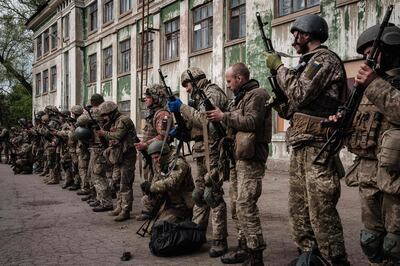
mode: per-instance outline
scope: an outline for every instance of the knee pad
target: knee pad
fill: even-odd
[[[385,257],[391,261],[392,262],[400,262],[400,235],[395,234],[391,233],[388,233],[385,237],[383,243],[383,250]]]
[[[382,248],[384,236],[384,233],[366,229],[362,229],[360,233],[360,241],[361,247],[364,253],[368,258],[369,261],[373,263],[378,263],[382,262],[383,258],[383,252]]]

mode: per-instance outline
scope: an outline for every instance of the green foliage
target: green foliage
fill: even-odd
[[[20,118],[25,118],[29,121],[32,117],[32,97],[21,84],[17,84],[12,87],[10,94],[0,94],[0,125],[9,127],[17,125],[17,120]]]

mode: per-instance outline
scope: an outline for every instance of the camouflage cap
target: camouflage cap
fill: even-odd
[[[163,86],[159,84],[153,84],[148,87],[147,87],[145,91],[145,95],[153,98],[154,100],[158,101],[158,103],[162,105],[165,104],[165,101],[167,97],[166,92],[164,86]]]
[[[86,126],[90,124],[91,123],[91,119],[88,114],[84,114],[80,116],[79,116],[77,120],[77,125],[80,126]]]
[[[113,112],[118,109],[118,105],[112,101],[104,101],[99,107],[99,111],[101,116],[107,115]]]
[[[72,106],[70,110],[73,114],[77,115],[81,115],[83,112],[84,111],[82,106],[78,105],[73,105],[75,106]]]
[[[58,113],[59,111],[57,107],[53,105],[47,105],[44,110],[44,112],[49,114],[52,113]]]

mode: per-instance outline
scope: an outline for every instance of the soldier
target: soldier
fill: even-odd
[[[362,211],[362,220],[364,227],[360,234],[360,242],[363,251],[371,263],[384,263],[384,265],[400,265],[400,259],[400,131],[400,29],[392,24],[384,29],[379,48],[380,55],[377,63],[372,70],[365,62],[361,65],[355,79],[356,83],[366,90],[353,122],[353,130],[347,142],[348,150],[357,155],[353,165],[346,176],[346,183],[352,186],[358,185]],[[380,25],[376,25],[362,32],[357,42],[357,52],[366,58],[371,50],[373,41],[377,38]],[[330,120],[337,120],[340,116],[340,112],[336,117],[332,116]]]
[[[100,114],[105,123],[105,128],[111,128],[108,130],[101,129],[95,133],[101,137],[105,137],[108,141],[108,147],[104,153],[106,158],[113,167],[113,174],[118,174],[120,178],[119,190],[117,194],[117,204],[111,215],[115,216],[114,221],[123,221],[130,218],[130,212],[132,211],[133,193],[132,188],[134,177],[136,158],[136,150],[134,146],[134,140],[137,139],[135,126],[132,120],[119,112],[117,104],[111,101],[106,101],[99,106]]]
[[[265,166],[268,155],[268,145],[271,140],[271,111],[265,104],[269,98],[269,96],[266,90],[259,88],[259,82],[250,78],[250,74],[246,65],[242,63],[237,63],[228,68],[226,72],[226,80],[227,88],[233,92],[235,97],[228,107],[229,112],[223,112],[218,108],[212,111],[207,111],[207,117],[210,121],[223,122],[228,128],[228,133],[235,139],[236,175],[231,175],[231,186],[232,212],[238,231],[238,236],[239,244],[236,251],[228,253],[221,257],[222,263],[239,263],[243,262],[250,265],[263,265],[263,251],[266,246],[263,236],[261,227],[259,210],[257,206],[257,202],[262,190],[262,180],[265,170]]]
[[[4,151],[5,159],[5,163],[8,164],[10,160],[9,147],[9,132],[7,128],[5,126],[4,128],[0,128],[0,161],[1,163],[1,159],[2,151]]]
[[[43,147],[44,143],[43,143],[41,135],[39,134],[39,130],[41,126],[41,116],[45,114],[44,113],[43,111],[39,111],[35,114],[34,121],[34,125],[30,131],[30,133],[32,137],[32,153],[34,162],[33,167],[35,175],[36,174],[41,173],[44,169],[45,160],[43,154],[44,156],[44,149]]]
[[[167,136],[166,132],[168,125],[172,126],[172,117],[169,111],[165,109],[166,101],[166,97],[165,90],[162,85],[157,84],[153,84],[146,89],[145,94],[144,100],[148,113],[145,119],[145,125],[143,129],[143,139],[139,142],[134,145],[138,151],[146,151],[149,145],[153,142],[159,140],[164,140]],[[144,210],[135,218],[140,221],[149,218],[148,214],[150,210],[145,207],[149,205],[145,203],[149,201],[147,194],[142,197],[142,202],[144,206]],[[145,180],[151,181],[153,177],[151,166],[151,162],[145,161],[147,166],[145,170]],[[143,158],[146,160],[151,160],[151,158]]]
[[[293,46],[297,53],[301,54],[300,63],[304,66],[296,71],[291,70],[284,66],[278,55],[267,53],[266,58],[267,67],[277,72],[277,80],[279,85],[286,94],[289,100],[290,109],[294,113],[290,121],[291,125],[287,131],[287,142],[292,148],[290,163],[289,196],[289,218],[292,229],[292,234],[295,242],[303,252],[315,250],[333,265],[348,265],[343,235],[343,229],[336,205],[340,196],[340,181],[335,165],[335,158],[331,158],[324,166],[312,164],[313,160],[326,140],[326,130],[320,126],[320,121],[335,113],[338,107],[345,102],[347,95],[346,76],[343,64],[338,56],[322,44],[328,39],[328,25],[324,19],[316,15],[306,15],[296,19],[291,29],[294,39]]]
[[[171,112],[181,112],[183,117],[189,124],[192,129],[191,134],[194,143],[192,156],[196,162],[198,175],[195,181],[196,186],[192,196],[195,202],[193,210],[193,222],[207,228],[211,208],[212,214],[213,242],[209,252],[209,257],[218,257],[226,253],[227,249],[227,211],[226,204],[223,198],[223,177],[220,176],[219,170],[220,152],[218,148],[219,137],[217,136],[212,124],[208,122],[204,112],[205,110],[202,99],[199,94],[195,89],[202,90],[214,106],[219,108],[223,112],[227,110],[228,102],[227,97],[221,88],[207,80],[205,73],[200,69],[196,67],[191,67],[190,70],[195,80],[196,84],[194,89],[186,69],[181,75],[181,84],[191,96],[191,106],[182,103],[179,99],[173,102],[169,102],[168,105]],[[204,201],[204,196],[213,194],[209,201]],[[207,186],[207,193],[205,191]]]
[[[193,203],[191,199],[191,194],[194,187],[190,166],[183,156],[176,155],[175,150],[162,141],[154,141],[148,147],[147,152],[152,158],[154,172],[155,174],[152,181],[146,181],[141,184],[142,191],[146,194],[159,199],[164,202],[163,207],[161,207],[159,215],[159,221],[167,221],[173,223],[178,223],[186,220],[191,219]]]
[[[15,140],[16,152],[16,159],[13,165],[13,170],[15,174],[32,174],[32,146],[30,137],[29,132],[30,126],[25,118],[20,118],[18,121],[22,128],[22,130],[19,135]]]

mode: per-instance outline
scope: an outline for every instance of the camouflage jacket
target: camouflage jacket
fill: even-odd
[[[134,146],[134,141],[136,138],[136,131],[135,126],[132,120],[128,117],[124,115],[118,114],[115,120],[110,126],[110,130],[105,132],[105,137],[109,142],[109,146],[122,149],[122,153],[130,151],[136,153],[136,150]]]
[[[173,148],[167,156],[164,169],[154,169],[155,174],[151,184],[150,191],[155,194],[162,194],[166,196],[167,204],[171,206],[186,208],[191,204],[191,193],[194,189],[194,185],[191,172],[191,168],[189,164],[183,157],[179,157],[174,166],[175,156],[175,151]],[[156,168],[157,164],[153,163],[153,168]],[[166,177],[165,173],[169,173]]]
[[[278,69],[277,74],[277,80],[279,85],[286,94],[289,102],[291,112],[295,113],[297,112],[317,117],[327,117],[332,114],[335,114],[339,106],[343,105],[347,98],[348,94],[346,76],[344,67],[339,57],[333,52],[324,47],[320,47],[309,53],[302,56],[299,63],[306,63],[305,67],[299,71],[293,71],[283,66]],[[323,139],[316,139],[314,134],[307,132],[297,132],[297,129],[292,126],[287,130],[287,139],[290,145],[294,145],[306,141],[321,140]],[[291,126],[295,122],[292,117]]]
[[[248,160],[259,161],[265,163],[268,156],[268,145],[271,141],[272,120],[271,109],[265,105],[270,97],[265,89],[259,88],[259,82],[253,79],[242,85],[242,86],[237,93],[236,91],[234,100],[230,103],[228,108],[229,112],[224,112],[223,121],[229,129],[229,135],[234,136],[235,138],[235,155],[237,159],[242,160]]]

